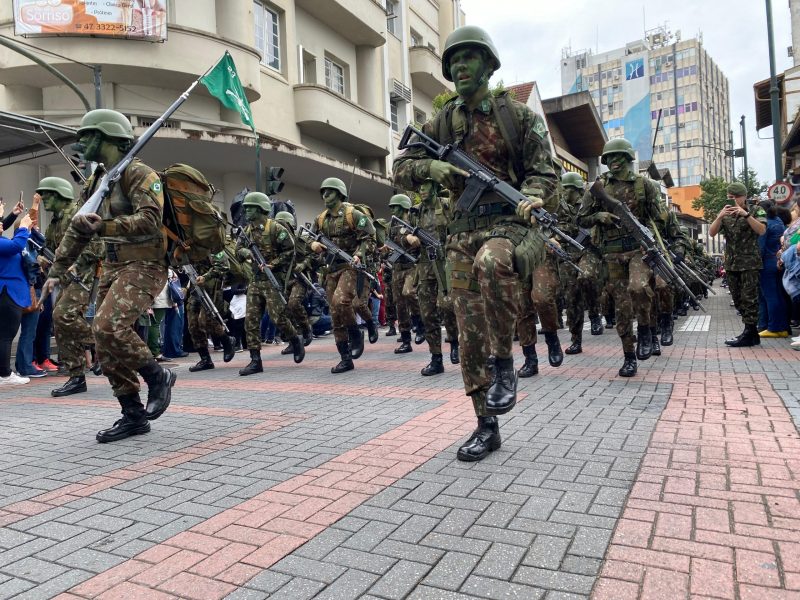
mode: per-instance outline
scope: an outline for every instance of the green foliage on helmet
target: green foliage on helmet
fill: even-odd
[[[44,177],[39,183],[36,189],[37,194],[46,191],[51,191],[56,193],[66,200],[74,201],[75,197],[74,193],[74,189],[71,183],[64,179],[57,177]]]
[[[275,216],[275,220],[282,224],[286,225],[290,225],[293,230],[296,225],[296,221],[293,214],[287,211],[279,211]]]
[[[272,202],[266,194],[259,192],[250,192],[245,197],[242,205],[243,207],[252,206],[256,206],[261,209],[264,213],[269,214],[272,208]]]
[[[635,160],[635,152],[630,142],[624,138],[618,138],[607,141],[604,146],[601,161],[603,165],[607,164],[607,156],[612,154],[623,153],[628,155],[631,161]]]
[[[130,122],[127,117],[118,111],[107,109],[97,109],[89,112],[84,115],[77,133],[79,137],[83,132],[91,130],[96,130],[111,138],[120,138],[130,140],[134,140],[133,129]]]
[[[450,74],[450,58],[453,53],[460,48],[467,46],[476,46],[481,48],[487,52],[491,65],[492,72],[497,71],[501,65],[498,53],[496,48],[488,33],[483,29],[479,27],[470,25],[457,28],[447,37],[442,55],[442,72],[445,79],[452,82],[452,78]]]
[[[406,210],[410,210],[412,206],[411,199],[407,195],[403,194],[396,194],[391,197],[389,202],[389,206],[400,206]]]
[[[580,174],[573,172],[567,172],[562,175],[561,180],[562,186],[565,188],[569,188],[569,187],[583,191],[585,184],[583,179]]]
[[[345,184],[340,178],[331,177],[324,179],[320,186],[320,193],[326,189],[333,189],[339,192],[344,198],[348,198],[348,193],[347,188]]]

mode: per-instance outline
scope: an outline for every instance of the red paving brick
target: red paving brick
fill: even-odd
[[[763,375],[722,375],[705,372],[702,382],[677,382],[653,434],[630,495],[607,552],[606,562],[593,591],[592,599],[636,597],[640,599],[700,597],[762,600],[800,598],[800,500],[800,481],[797,476],[800,438],[782,401]],[[632,584],[642,585],[633,597]],[[646,535],[654,520],[654,536]]]

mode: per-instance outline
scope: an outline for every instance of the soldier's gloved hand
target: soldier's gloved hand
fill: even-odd
[[[88,213],[86,214],[76,214],[71,221],[73,227],[81,233],[88,234],[93,234],[99,231],[102,226],[102,217],[95,213]]]
[[[613,225],[619,223],[619,217],[609,212],[598,212],[595,216],[595,221],[604,225]]]
[[[205,280],[204,276],[200,275],[201,276],[198,276],[196,280],[198,285],[203,285],[205,281]]]
[[[52,294],[55,288],[60,282],[59,278],[52,277],[48,277],[42,287],[41,293],[40,297],[44,297],[48,295]]]
[[[245,261],[250,260],[252,257],[252,252],[247,248],[240,248],[237,252],[237,256],[240,260]]]
[[[551,244],[552,244],[558,248],[562,248],[561,244],[560,243],[555,237],[551,237],[549,240]]]
[[[316,253],[321,253],[325,251],[325,246],[319,242],[315,241],[312,241],[310,245],[311,249]]]
[[[446,188],[452,188],[457,186],[459,178],[466,177],[470,174],[444,161],[432,160],[430,166],[430,178]]]
[[[44,269],[48,268],[51,264],[44,256],[40,255],[38,255],[36,260],[37,260],[38,265],[43,269]]]
[[[414,248],[418,247],[422,244],[421,243],[418,237],[410,234],[405,237],[408,244]]]
[[[534,196],[528,196],[526,200],[520,201],[516,209],[516,214],[525,220],[535,224],[536,220],[535,216],[532,216],[532,211],[542,207],[544,203],[542,199]]]

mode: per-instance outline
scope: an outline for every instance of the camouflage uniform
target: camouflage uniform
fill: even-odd
[[[218,340],[226,335],[223,325],[203,308],[201,301],[195,295],[190,293],[186,303],[186,316],[188,328],[195,351],[200,351],[207,348],[209,336],[214,340]],[[204,280],[201,286],[206,292],[220,313],[224,313],[223,287],[225,278],[229,271],[229,261],[224,251],[194,264],[195,269]]]
[[[246,303],[245,330],[248,349],[252,352],[261,350],[260,324],[265,310],[276,325],[283,339],[295,338],[297,333],[288,316],[287,307],[281,302],[278,292],[270,283],[266,275],[254,263],[252,267],[253,278],[248,287]],[[284,283],[293,258],[295,241],[284,226],[272,219],[266,219],[264,225],[247,225],[245,232],[253,243],[258,247],[279,283]],[[242,246],[238,251],[243,257],[247,254]]]
[[[305,300],[309,291],[303,283],[297,280],[294,276],[290,276],[287,283],[287,309],[290,317],[295,327],[300,329],[301,334],[307,339],[311,337],[311,327],[305,305]],[[304,237],[295,235],[292,229],[288,230],[294,241],[295,255],[293,273],[306,273],[313,271],[318,262],[317,257],[310,249],[309,244]]]
[[[375,250],[375,229],[370,218],[347,203],[343,203],[337,214],[330,214],[327,209],[317,217],[312,228],[315,233],[320,232],[328,238],[342,250],[364,262]],[[348,328],[356,327],[356,320],[354,308],[354,301],[357,295],[358,279],[358,271],[348,264],[337,259],[330,264],[325,280],[326,295],[329,301],[335,341],[339,343],[349,342]]]
[[[103,269],[98,292],[97,311],[92,323],[98,358],[116,396],[120,398],[138,395],[140,387],[137,371],[152,361],[152,355],[146,344],[135,334],[134,325],[140,315],[147,311],[166,284],[167,276],[163,235],[161,230],[164,199],[159,178],[155,171],[138,160],[134,160],[125,170],[119,183],[100,207],[100,214],[103,220],[99,235],[105,246]],[[93,237],[70,226],[58,248],[56,262],[50,272],[50,277],[62,278],[67,268],[76,261]],[[100,180],[98,173],[86,185]],[[93,189],[88,186],[84,194],[89,197]]]
[[[416,295],[415,283],[416,273],[415,265],[402,256],[393,264],[392,277],[392,293],[397,313],[398,329],[401,335],[410,336],[413,316],[420,314],[420,308],[418,299]],[[398,225],[391,225],[388,235],[389,239],[401,247],[413,256],[419,257],[419,249],[410,247],[405,238],[410,232]]]
[[[487,361],[490,354],[504,361],[513,361],[512,350],[514,327],[517,315],[517,291],[520,277],[530,278],[532,272],[520,273],[521,248],[526,248],[530,267],[543,259],[543,247],[540,235],[505,202],[494,194],[485,194],[473,214],[468,214],[455,209],[454,219],[448,227],[447,259],[452,268],[451,283],[461,351],[461,368],[466,394],[471,396],[476,414],[480,417],[487,416],[486,397],[491,381]],[[424,133],[440,143],[459,142],[462,148],[488,168],[501,180],[506,181],[527,195],[549,199],[556,192],[557,180],[549,147],[545,141],[546,129],[543,119],[524,105],[505,96],[504,102],[519,125],[518,140],[508,142],[514,144],[520,168],[518,174],[501,130],[497,99],[489,92],[473,110],[468,110],[461,97],[450,100],[434,118],[423,126]],[[396,158],[393,171],[396,185],[405,189],[413,189],[429,178],[431,161],[422,150],[412,149]],[[464,189],[451,189],[454,198],[460,196]]]
[[[729,287],[735,307],[741,314],[744,325],[756,326],[758,322],[759,310],[759,299],[760,271],[762,267],[762,261],[758,243],[759,235],[752,230],[747,217],[725,215],[722,219],[720,232],[724,234],[726,242],[724,262]],[[747,206],[747,213],[766,226],[767,220],[765,211],[757,205]]]
[[[587,191],[584,195],[577,219],[578,225],[584,227],[597,227],[601,251],[608,270],[608,281],[615,306],[616,329],[622,341],[624,353],[633,353],[636,341],[632,325],[634,316],[639,324],[649,328],[651,321],[652,305],[654,294],[650,281],[653,274],[650,268],[643,262],[640,244],[620,226],[614,224],[606,225],[595,221],[595,213],[606,211],[605,207]],[[652,181],[628,170],[622,178],[618,179],[608,172],[600,176],[609,196],[627,205],[633,214],[640,222],[649,226],[652,220],[658,225],[665,226],[666,211],[660,197],[660,191]]]
[[[59,357],[62,367],[68,370],[70,377],[83,376],[85,368],[85,349],[93,345],[94,341],[91,326],[84,316],[88,307],[90,292],[66,275],[60,277],[60,292],[53,310],[53,329],[58,342]],[[90,291],[98,262],[102,259],[102,243],[97,239],[93,239],[79,255],[71,270]],[[77,206],[73,206],[53,218],[45,233],[46,247],[54,253],[63,239],[73,216],[77,210]]]

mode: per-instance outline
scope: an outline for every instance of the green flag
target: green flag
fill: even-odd
[[[232,56],[226,51],[224,55],[213,69],[200,79],[212,95],[218,99],[224,106],[239,113],[242,121],[255,132],[255,128],[249,103],[245,95],[243,87],[239,79]]]

